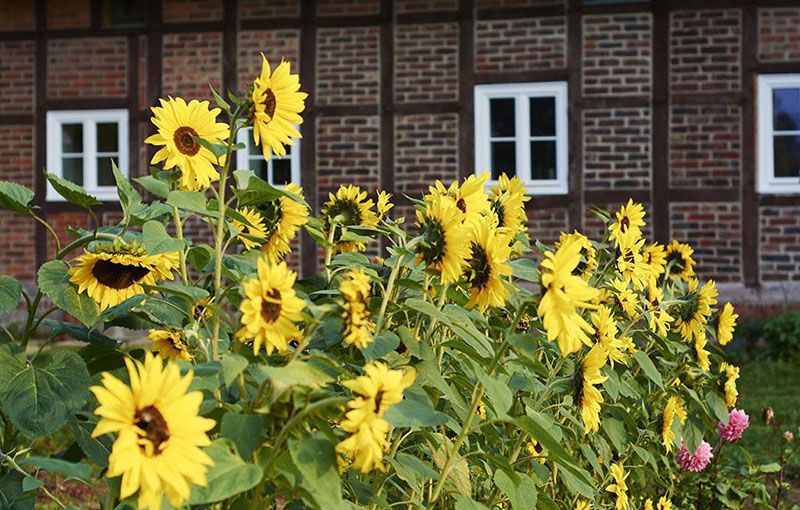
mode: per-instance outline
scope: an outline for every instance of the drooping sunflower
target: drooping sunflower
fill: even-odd
[[[687,292],[683,298],[685,303],[680,306],[675,321],[675,325],[685,341],[690,342],[693,338],[706,337],[706,333],[705,329],[708,318],[711,314],[711,307],[717,303],[716,298],[718,294],[714,280],[707,281],[704,286],[698,289],[698,279],[691,278],[687,286]]]
[[[234,226],[245,235],[238,235],[237,239],[241,241],[244,246],[247,250],[261,246],[261,243],[245,236],[260,238],[266,238],[266,229],[263,218],[256,210],[245,207],[237,211],[248,220],[249,225],[233,219]]]
[[[603,397],[600,391],[596,386],[606,381],[607,377],[602,375],[601,370],[606,360],[605,350],[598,344],[591,348],[578,366],[574,377],[575,401],[579,407],[584,425],[584,435],[591,432],[598,433],[600,424],[600,413]]]
[[[361,397],[362,401],[351,408],[365,416],[375,414],[382,418],[389,408],[403,399],[403,392],[415,382],[417,372],[413,369],[401,370],[390,369],[386,363],[375,361],[364,366],[364,374],[342,383],[346,387]]]
[[[681,424],[684,424],[687,418],[687,414],[683,406],[680,396],[671,396],[668,400],[666,405],[662,414],[661,432],[662,442],[668,455],[671,452],[675,435],[672,429],[672,425],[676,416],[677,416]]]
[[[478,176],[471,175],[462,183],[454,182],[447,188],[438,180],[429,188],[430,194],[425,196],[427,201],[435,201],[443,197],[451,197],[456,206],[456,213],[462,223],[473,225],[483,215],[488,213],[490,209],[489,197],[485,191],[485,184],[490,176],[487,171]]]
[[[211,143],[228,140],[229,126],[224,123],[215,122],[220,109],[209,109],[209,101],[192,100],[187,104],[181,97],[171,98],[167,101],[160,99],[161,106],[152,108],[154,116],[151,120],[158,129],[157,133],[145,139],[145,143],[162,147],[152,156],[151,165],[164,161],[164,168],[168,170],[177,167],[181,172],[179,187],[186,190],[204,190],[220,178],[215,166],[219,162],[215,155],[208,149],[200,145],[194,138],[199,138]]]
[[[577,503],[575,507],[575,510],[592,510],[592,505],[590,501],[584,499],[580,499]]]
[[[293,138],[302,138],[295,126],[301,124],[303,120],[300,114],[305,108],[305,100],[309,94],[299,91],[300,86],[298,74],[291,74],[289,62],[283,61],[272,71],[269,63],[262,52],[262,70],[260,76],[255,79],[250,98],[253,104],[253,138],[256,144],[261,146],[264,158],[269,160],[271,152],[280,156],[286,156],[285,146],[294,144]]]
[[[243,287],[246,298],[240,306],[242,326],[235,335],[241,340],[252,340],[254,356],[258,354],[260,348],[263,343],[269,356],[274,350],[280,352],[286,351],[290,341],[299,337],[300,332],[296,324],[302,319],[302,311],[305,307],[305,302],[297,297],[293,287],[297,274],[289,269],[284,261],[276,265],[261,256],[257,263],[257,277],[244,282]]]
[[[696,361],[699,367],[705,372],[709,371],[710,365],[709,353],[704,349],[707,344],[707,339],[705,335],[705,331],[704,330],[702,336],[695,338],[694,342],[694,346]]]
[[[638,295],[632,291],[626,282],[619,278],[616,278],[611,281],[611,291],[614,295],[616,301],[622,309],[626,316],[631,319],[635,318],[637,315],[640,302]]]
[[[626,205],[622,206],[619,212],[616,213],[616,219],[609,227],[610,234],[609,239],[615,241],[615,246],[619,246],[623,236],[628,236],[631,242],[637,241],[642,237],[641,228],[645,226],[644,217],[646,213],[643,206],[639,203],[635,203],[630,198]]]
[[[363,420],[350,419],[350,414],[357,410],[351,410],[346,414],[346,418],[340,424],[340,429],[351,434],[336,445],[335,449],[338,455],[340,465],[349,465],[363,473],[367,473],[374,469],[385,471],[386,467],[382,462],[384,452],[389,450],[390,445],[388,440],[388,436],[391,426],[386,420],[373,416]],[[358,398],[350,401],[348,405],[358,402]]]
[[[531,197],[527,196],[522,181],[516,176],[510,178],[505,174],[501,174],[498,179],[498,186],[492,187],[490,201],[490,207],[496,216],[498,228],[510,228],[514,236],[518,233],[526,231],[527,217],[525,209],[525,202],[529,201]]]
[[[90,388],[100,403],[94,413],[101,417],[91,436],[96,437],[109,433],[117,433],[109,459],[107,477],[121,477],[120,497],[124,499],[138,492],[138,505],[140,509],[160,510],[164,494],[174,507],[180,508],[189,497],[191,484],[205,486],[207,467],[214,463],[200,448],[211,444],[207,434],[215,425],[215,421],[199,416],[199,407],[203,397],[200,391],[186,392],[194,376],[191,371],[182,377],[178,366],[170,361],[164,365],[162,360],[147,352],[143,363],[126,358],[130,386],[105,371],[102,375],[102,385]]]
[[[378,194],[376,205],[377,212],[379,221],[383,220],[387,216],[389,212],[395,205],[390,201],[392,196],[393,195],[382,190]]]
[[[581,261],[575,269],[573,273],[577,276],[581,276],[584,280],[588,280],[593,273],[597,269],[598,265],[596,257],[596,251],[587,237],[576,231],[570,234],[563,232],[560,233],[559,239],[554,246],[559,247],[568,239],[574,239],[577,243],[581,245]]]
[[[142,285],[155,285],[159,280],[174,279],[172,271],[179,266],[177,253],[166,253],[150,256],[143,247],[137,243],[122,243],[116,242],[112,244],[102,244],[90,251],[84,249],[84,254],[77,258],[75,267],[69,269],[70,282],[78,286],[78,293],[86,292],[103,310],[116,305],[131,297],[145,292]]]
[[[280,198],[257,205],[257,209],[264,223],[265,240],[261,245],[261,250],[271,262],[277,264],[291,251],[290,242],[296,237],[300,227],[308,222],[309,210],[303,203],[286,196],[281,196]],[[294,183],[290,183],[284,186],[284,191],[291,193],[304,199],[303,189]]]
[[[648,265],[653,278],[656,278],[665,272],[666,258],[666,248],[658,243],[654,243],[644,248],[642,252],[642,262]]]
[[[605,354],[613,368],[615,362],[627,364],[626,358],[622,350],[624,347],[620,339],[617,338],[618,329],[617,324],[609,308],[601,305],[596,312],[591,313],[591,320],[596,332],[597,345],[601,346],[605,350]]]
[[[368,310],[370,289],[369,276],[361,269],[349,271],[340,285],[339,290],[344,300],[342,307],[343,311],[344,329],[343,334],[344,342],[349,345],[354,345],[359,348],[365,348],[372,342],[375,325],[370,319]]]
[[[344,253],[366,250],[366,244],[362,241],[340,241],[343,228],[352,227],[372,227],[378,223],[378,217],[373,209],[374,205],[373,201],[367,198],[367,192],[361,190],[358,186],[350,185],[346,186],[342,185],[335,194],[329,192],[329,200],[325,203],[321,212],[324,225],[324,234],[328,236],[332,228],[336,228],[333,239],[337,250]]]
[[[640,291],[644,289],[652,276],[649,264],[644,262],[641,252],[644,243],[644,239],[633,240],[632,234],[632,230],[628,230],[627,233],[621,235],[618,239],[618,247],[620,254],[617,259],[617,269],[622,276],[625,282],[629,283],[633,286],[634,290]]]
[[[447,196],[439,196],[426,201],[426,207],[424,211],[417,211],[417,227],[422,238],[422,242],[417,245],[417,263],[424,263],[428,269],[438,271],[444,284],[456,283],[463,272],[466,261],[470,254],[469,228],[461,222],[457,208],[453,199]]]
[[[736,321],[739,315],[734,313],[734,307],[730,303],[726,303],[719,315],[717,321],[717,337],[720,345],[725,346],[732,340],[734,331],[736,326]]]
[[[739,368],[726,362],[720,363],[719,372],[724,376],[723,388],[726,400],[726,405],[730,408],[735,408],[739,393],[736,385],[736,381],[740,376]]]
[[[690,245],[673,240],[666,248],[666,259],[670,274],[676,276],[685,281],[687,281],[694,276],[694,268],[695,262],[692,257],[694,251]]]
[[[471,307],[477,304],[481,313],[491,306],[496,307],[502,306],[508,298],[509,292],[502,278],[511,276],[512,271],[510,266],[506,264],[511,252],[509,241],[510,232],[496,229],[489,217],[483,216],[477,220],[470,232],[470,240],[471,254],[467,261],[467,278],[470,291],[470,299],[466,306]]]
[[[661,302],[663,299],[663,289],[654,285],[650,285],[647,290],[648,292],[649,313],[648,320],[650,330],[665,339],[670,328],[671,323],[674,319],[666,310],[661,307]]]
[[[595,333],[593,327],[578,313],[577,309],[596,307],[592,303],[600,294],[599,290],[589,286],[584,279],[574,274],[581,261],[582,244],[576,239],[571,238],[564,241],[555,252],[546,251],[540,264],[542,285],[544,292],[538,307],[538,315],[542,319],[549,341],[557,340],[562,355],[566,356],[579,350],[582,343],[590,347],[591,341],[587,334]]]
[[[180,331],[176,330],[164,330],[150,329],[147,339],[153,343],[152,350],[157,353],[162,357],[174,361],[180,359],[189,360],[193,359],[188,346]]]
[[[487,419],[486,406],[484,402],[480,400],[477,405],[475,409],[475,415],[479,417],[482,421]]]
[[[620,462],[610,466],[611,472],[615,482],[606,487],[606,491],[614,493],[616,496],[616,501],[615,506],[616,510],[626,510],[628,506],[628,488],[626,482],[628,475],[625,471],[622,463]]]

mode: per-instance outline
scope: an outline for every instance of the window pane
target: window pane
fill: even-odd
[[[773,90],[773,122],[774,130],[796,130],[800,129],[800,88],[777,88]]]
[[[505,98],[501,99],[490,99],[490,119],[491,127],[490,136],[495,137],[499,137],[514,136],[515,130],[515,100],[512,98]]]
[[[556,168],[555,141],[537,141],[531,142],[531,164],[532,170],[531,172],[533,180],[552,180],[556,178]]]
[[[775,177],[800,177],[800,136],[774,136],[774,173]]]
[[[254,140],[252,134],[253,132],[251,128],[248,133],[248,142],[247,140],[248,148],[248,154],[252,156],[261,155],[263,154],[261,148],[257,146]]]
[[[256,158],[249,160],[249,166],[252,171],[260,178],[268,181],[267,168],[267,162],[263,158],[255,159]]]
[[[66,158],[62,158],[62,176],[63,178],[79,185],[83,185],[83,158],[81,157]]]
[[[115,121],[111,123],[97,123],[97,152],[118,152],[118,125]]]
[[[62,124],[62,153],[83,153],[83,125],[79,123],[77,124]]]
[[[555,136],[555,97],[534,97],[529,99],[530,113],[530,132],[531,136]]]
[[[118,165],[118,159],[105,156],[97,158],[97,172],[98,170],[97,182],[98,186],[115,186],[116,183],[113,174],[111,162],[113,158],[114,163]]]
[[[495,180],[504,173],[511,177],[516,175],[516,142],[491,142],[491,171],[492,179]]]
[[[272,182],[273,185],[284,185],[291,182],[291,160],[287,157],[282,158],[277,158],[273,159],[272,164],[273,179]]]

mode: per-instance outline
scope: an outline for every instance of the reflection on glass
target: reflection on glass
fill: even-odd
[[[800,136],[794,135],[786,136],[774,136],[774,173],[775,177],[800,177]]]
[[[97,157],[97,173],[98,171],[97,182],[98,186],[115,186],[116,183],[113,174],[111,162],[113,158],[114,164],[118,165],[118,159],[105,156]]]
[[[491,137],[507,137],[514,136],[515,130],[515,109],[514,104],[515,100],[512,98],[504,98],[500,99],[490,99],[490,111]]]
[[[263,155],[261,148],[257,146],[253,137],[253,131],[249,129],[248,134],[249,139],[248,142],[248,153],[250,156]]]
[[[62,177],[67,180],[79,185],[83,185],[83,157],[64,157],[62,160]]]
[[[531,136],[555,136],[555,97],[533,97],[529,99],[530,103],[530,132]]]
[[[118,126],[116,122],[110,123],[97,123],[97,152],[118,152]]]
[[[511,177],[516,176],[516,151],[515,142],[491,142],[491,163],[492,179],[496,180],[504,173]]]
[[[250,160],[250,169],[260,178],[264,180],[268,181],[267,163],[265,159],[262,158],[256,159],[255,158]]]
[[[555,141],[535,141],[531,143],[530,153],[531,151],[531,176],[533,180],[552,180],[556,178],[556,146]]]
[[[83,128],[82,124],[78,123],[76,124],[62,124],[62,153],[83,153]]]
[[[773,90],[773,126],[775,131],[788,131],[800,129],[800,88],[777,88]]]
[[[291,182],[291,161],[286,157],[285,157],[280,159],[276,158],[272,161],[272,170],[273,176],[272,185],[284,185]]]

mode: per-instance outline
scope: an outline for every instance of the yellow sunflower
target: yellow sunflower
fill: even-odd
[[[596,257],[596,251],[587,237],[576,231],[570,234],[563,232],[560,233],[559,239],[554,245],[559,248],[567,239],[574,238],[581,246],[581,261],[576,268],[574,272],[575,276],[581,276],[584,280],[588,280],[591,275],[597,269],[598,265]]]
[[[438,180],[429,188],[430,194],[425,197],[427,201],[434,201],[444,197],[452,198],[456,206],[456,213],[462,223],[471,225],[483,215],[488,213],[490,209],[489,197],[485,191],[485,184],[490,176],[487,171],[479,176],[471,175],[461,184],[454,182],[447,188]]]
[[[475,411],[475,415],[479,417],[482,420],[486,420],[487,416],[486,411],[486,406],[484,402],[480,401],[477,405]]]
[[[296,323],[302,319],[302,312],[305,307],[305,302],[297,296],[293,288],[297,274],[289,269],[284,261],[276,265],[261,257],[257,263],[257,277],[244,282],[243,287],[246,298],[240,306],[242,327],[235,335],[241,340],[253,340],[253,354],[258,355],[260,347],[264,343],[268,356],[274,351],[283,352],[287,350],[288,343],[301,335]]]
[[[295,126],[301,124],[303,120],[300,114],[305,108],[305,100],[309,94],[299,91],[300,85],[298,75],[291,74],[290,63],[282,60],[273,73],[267,59],[262,52],[262,68],[261,75],[255,79],[252,90],[251,100],[253,104],[253,138],[256,144],[261,146],[264,157],[269,160],[271,152],[280,156],[286,156],[285,146],[294,144],[293,138],[302,138]]]
[[[665,339],[670,328],[671,323],[674,319],[668,312],[661,307],[661,302],[663,299],[663,289],[654,285],[648,287],[649,314],[648,321],[650,330]]]
[[[726,303],[723,308],[718,317],[717,324],[717,337],[720,345],[725,346],[732,340],[738,314],[734,314],[734,308],[730,303]]]
[[[623,236],[628,236],[631,242],[637,241],[642,237],[641,228],[645,226],[644,218],[645,214],[644,208],[640,203],[635,203],[630,198],[626,205],[622,206],[619,212],[616,213],[616,220],[609,227],[610,234],[609,239],[615,241],[615,246],[619,246]]]
[[[261,250],[271,262],[277,264],[291,251],[290,242],[296,237],[300,227],[308,222],[309,211],[305,205],[287,196],[281,196],[280,198],[257,205],[257,209],[264,223],[265,241],[261,246]],[[303,189],[294,183],[290,183],[284,186],[284,190],[304,199]]]
[[[364,366],[364,374],[342,383],[346,387],[361,397],[362,401],[357,405],[351,407],[365,416],[373,413],[382,418],[389,408],[403,399],[403,392],[415,382],[416,372],[413,368],[405,370],[398,370],[390,369],[386,363],[374,361]]]
[[[188,346],[179,330],[164,330],[150,329],[147,339],[153,343],[152,350],[157,353],[162,357],[174,361],[180,359],[189,360],[193,359]]]
[[[672,506],[671,501],[665,496],[663,496],[659,498],[659,499],[656,510],[671,510]]]
[[[651,274],[654,279],[665,272],[666,258],[666,248],[658,243],[654,243],[644,248],[642,255],[642,262],[648,265]]]
[[[526,451],[530,457],[535,458],[541,465],[545,464],[548,456],[547,452],[546,452],[535,438],[531,438],[526,447]]]
[[[621,462],[610,465],[611,473],[615,482],[606,487],[606,491],[616,494],[616,510],[626,510],[628,506],[628,488],[626,482],[628,475],[625,471],[622,463]]]
[[[337,250],[344,253],[366,250],[366,245],[364,241],[340,241],[343,228],[352,227],[374,227],[378,222],[378,217],[373,209],[374,205],[373,201],[367,198],[367,192],[361,190],[358,186],[350,185],[346,186],[342,185],[335,194],[329,192],[329,200],[325,203],[321,212],[326,237],[330,234],[331,228],[335,228],[334,241]]]
[[[347,274],[339,288],[340,293],[344,299],[343,308],[344,329],[343,334],[344,342],[349,345],[354,345],[360,348],[365,348],[372,342],[375,325],[370,319],[368,307],[370,299],[370,285],[369,276],[364,273],[362,269],[352,269]]]
[[[696,361],[699,367],[705,372],[709,371],[710,365],[709,353],[704,349],[707,344],[707,339],[704,331],[701,337],[695,337],[694,344],[694,348],[696,357]]]
[[[592,506],[591,502],[587,500],[582,499],[578,501],[576,505],[575,510],[592,510]]]
[[[498,179],[498,186],[492,187],[490,201],[490,208],[496,214],[498,228],[509,228],[514,235],[521,232],[525,232],[527,228],[527,216],[525,208],[525,202],[529,201],[531,197],[527,196],[522,181],[516,176],[510,178],[505,174],[501,174]]]
[[[649,264],[644,262],[641,252],[644,243],[644,239],[633,240],[630,229],[629,231],[618,238],[618,247],[620,254],[617,260],[617,269],[622,276],[625,282],[630,283],[637,292],[643,290],[652,276]]]
[[[619,278],[616,278],[611,281],[611,291],[614,295],[616,301],[622,309],[626,316],[631,319],[635,318],[637,315],[640,301],[638,295],[632,291],[626,282]]]
[[[470,232],[471,255],[467,261],[467,278],[470,291],[470,299],[466,306],[471,307],[477,304],[481,313],[491,306],[496,307],[503,306],[508,298],[509,292],[502,278],[511,276],[512,271],[510,266],[506,263],[510,255],[511,249],[509,242],[510,232],[494,228],[493,222],[489,217],[483,216],[477,220]]]
[[[389,212],[394,206],[390,201],[392,196],[393,195],[384,191],[379,191],[376,206],[379,221],[383,220],[387,216]]]
[[[688,342],[695,338],[701,338],[705,339],[706,333],[705,329],[708,318],[711,314],[711,307],[717,303],[716,298],[718,294],[714,280],[707,281],[702,288],[697,289],[698,283],[697,279],[691,278],[687,286],[687,292],[683,298],[684,302],[678,309],[677,316],[675,320],[675,324],[683,339]]]
[[[542,286],[544,290],[538,308],[538,313],[546,330],[549,341],[557,340],[562,355],[566,356],[581,349],[581,343],[590,346],[592,340],[586,335],[594,333],[594,329],[575,309],[596,307],[591,302],[599,297],[600,291],[589,286],[584,279],[574,274],[581,261],[582,244],[576,239],[571,238],[564,241],[555,252],[546,251],[540,265]]]
[[[612,368],[615,362],[620,362],[627,365],[627,361],[623,352],[624,346],[621,340],[617,336],[618,330],[616,321],[613,316],[610,309],[605,306],[600,306],[597,311],[591,314],[591,320],[596,332],[597,345],[599,345],[603,348]]]
[[[444,284],[456,283],[463,272],[466,261],[470,254],[469,233],[469,228],[461,222],[457,208],[453,199],[446,196],[439,196],[426,201],[426,210],[417,212],[418,221],[417,225],[422,241],[417,246],[417,262],[425,264],[427,268],[438,271]]]
[[[694,250],[688,245],[674,240],[666,248],[666,260],[669,267],[670,274],[676,276],[685,281],[689,281],[690,278],[694,276],[694,268],[695,262],[692,257]]]
[[[733,365],[724,362],[720,364],[719,371],[724,376],[725,380],[723,384],[723,388],[725,393],[726,405],[730,408],[735,408],[739,393],[736,385],[736,381],[740,376],[739,368]]]
[[[146,143],[162,147],[152,156],[151,165],[164,161],[164,169],[178,167],[181,171],[180,188],[187,190],[204,190],[220,178],[215,166],[219,162],[212,152],[198,143],[196,137],[211,143],[228,140],[229,132],[229,125],[216,122],[220,109],[209,109],[209,102],[193,100],[187,104],[183,99],[170,97],[168,101],[160,99],[161,107],[152,107],[155,116],[151,119],[159,131],[145,140]]]
[[[382,461],[384,452],[389,450],[390,445],[388,437],[391,427],[386,420],[373,416],[363,420],[354,420],[348,416],[356,410],[351,410],[346,414],[346,419],[341,422],[340,429],[351,434],[336,445],[335,449],[337,453],[340,466],[346,466],[350,465],[362,473],[369,473],[373,468],[385,472],[386,468]],[[358,399],[349,401],[348,405],[356,403]]]
[[[159,280],[174,279],[172,271],[179,266],[177,253],[167,253],[149,256],[141,245],[134,243],[115,243],[98,246],[93,253],[85,249],[83,254],[76,259],[76,267],[69,269],[70,282],[78,286],[78,293],[85,293],[100,305],[101,311],[114,306],[135,295],[144,293],[143,285],[155,285]]]
[[[245,207],[237,211],[248,220],[249,225],[233,219],[234,226],[244,235],[238,235],[237,239],[241,241],[244,246],[247,250],[258,247],[262,244],[245,236],[260,238],[266,238],[266,229],[263,218],[256,210]]]
[[[139,491],[138,504],[140,509],[160,510],[164,494],[174,507],[180,508],[189,497],[191,484],[206,486],[206,468],[214,463],[200,448],[211,444],[207,434],[215,425],[214,420],[201,417],[198,413],[203,396],[199,391],[187,392],[193,376],[191,371],[181,378],[179,366],[171,362],[166,364],[148,352],[143,363],[126,358],[130,386],[105,371],[102,375],[102,385],[90,387],[100,404],[94,412],[101,417],[91,436],[96,437],[109,433],[116,433],[117,437],[113,444],[106,477],[121,477],[120,498],[124,499]]]
[[[601,370],[605,363],[606,357],[604,348],[597,344],[589,350],[579,365],[574,377],[575,401],[579,407],[584,425],[584,435],[591,432],[598,433],[600,424],[600,412],[603,399],[601,392],[596,386],[606,381],[607,377],[602,375]]]
[[[671,396],[668,400],[666,405],[662,414],[661,433],[663,445],[667,454],[671,452],[675,436],[672,430],[672,425],[676,416],[679,418],[681,424],[684,424],[687,418],[687,414],[683,406],[680,396]]]

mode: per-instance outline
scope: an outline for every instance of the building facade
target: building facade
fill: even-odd
[[[615,210],[630,197],[648,207],[648,236],[663,243],[676,239],[692,241],[699,275],[716,280],[736,301],[800,300],[800,0],[171,0],[140,2],[110,0],[0,0],[0,178],[34,187],[42,213],[56,230],[90,225],[86,213],[49,195],[41,167],[81,183],[106,202],[98,210],[105,222],[118,218],[108,160],[113,157],[130,176],[147,175],[151,152],[142,142],[152,131],[149,108],[167,94],[212,101],[208,86],[242,93],[261,67],[260,51],[271,61],[289,60],[309,95],[301,139],[290,158],[265,164],[242,153],[237,165],[256,165],[276,184],[289,179],[301,182],[310,204],[318,208],[341,183],[384,189],[396,195],[418,195],[437,179],[451,181],[484,168],[515,171],[530,188],[529,223],[531,237],[551,244],[561,231],[575,229],[597,236],[602,226],[588,210],[593,206]],[[37,267],[54,250],[42,227],[27,219],[0,212],[0,270],[32,284]],[[315,250],[299,250],[292,262],[308,275],[319,261]],[[395,214],[411,217],[411,206],[401,200]]]

